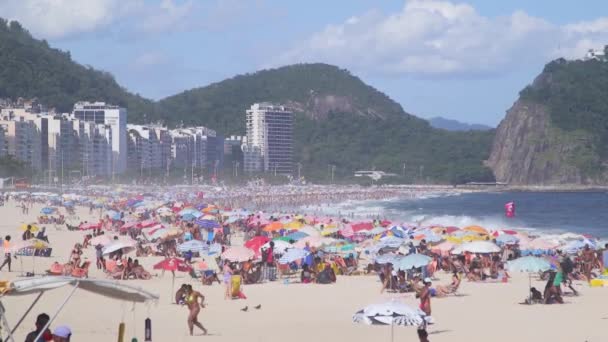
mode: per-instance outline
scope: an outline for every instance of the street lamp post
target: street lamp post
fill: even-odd
[[[298,167],[298,180],[302,179],[301,178],[301,170],[302,164],[299,162],[297,163]]]

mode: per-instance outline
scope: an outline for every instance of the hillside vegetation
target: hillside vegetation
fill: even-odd
[[[402,182],[427,181],[460,183],[473,180],[486,181],[494,179],[491,171],[481,164],[489,156],[493,132],[450,132],[432,128],[426,121],[405,112],[400,105],[346,70],[326,64],[300,64],[238,76],[203,87],[194,89],[154,102],[132,93],[121,87],[109,73],[75,63],[68,53],[49,47],[46,41],[35,40],[19,23],[0,20],[0,98],[38,98],[41,102],[60,111],[70,111],[76,101],[103,101],[127,107],[129,113],[128,122],[140,123],[161,121],[171,127],[182,125],[205,125],[227,135],[245,133],[245,110],[253,103],[266,101],[284,104],[294,109],[296,114],[295,131],[295,161],[303,164],[304,175],[315,180],[328,180],[328,164],[335,165],[337,177],[350,178],[356,170],[374,168],[399,175],[394,181]]]

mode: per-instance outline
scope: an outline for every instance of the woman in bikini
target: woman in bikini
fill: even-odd
[[[198,316],[200,309],[205,307],[204,301],[204,297],[199,291],[194,291],[191,285],[187,285],[185,291],[185,304],[189,310],[189,314],[187,322],[189,329],[190,336],[194,335],[193,334],[193,329],[195,325],[202,330],[205,336],[207,334],[207,330],[203,326],[198,320]],[[200,304],[199,303],[199,298],[201,299]]]

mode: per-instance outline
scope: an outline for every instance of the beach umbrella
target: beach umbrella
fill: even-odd
[[[182,260],[177,258],[168,258],[154,265],[153,269],[159,270],[168,271],[172,271],[172,281],[171,292],[169,298],[172,298],[174,291],[175,275],[175,271],[186,272],[190,272],[192,269],[192,267]]]
[[[433,259],[432,258],[422,254],[411,254],[399,259],[395,265],[397,269],[406,271],[414,268],[424,267],[428,265]]]
[[[402,257],[395,254],[389,253],[378,255],[374,258],[374,262],[378,264],[390,264],[388,263],[395,265]]]
[[[484,235],[488,235],[488,231],[484,228],[480,226],[472,225],[474,226],[470,226],[463,228],[464,231],[468,231]]]
[[[455,246],[452,242],[446,241],[445,241],[431,248],[431,251],[436,253],[438,254],[445,255],[449,253]]]
[[[264,231],[269,232],[277,231],[283,229],[284,227],[283,223],[282,223],[279,221],[273,221],[265,226],[263,229]]]
[[[41,209],[41,214],[48,215],[49,215],[55,212],[56,208],[46,207],[45,207]]]
[[[485,254],[486,253],[496,253],[501,251],[500,247],[493,243],[488,241],[472,241],[474,242],[469,242],[461,245],[457,247],[452,250],[452,254],[461,254],[462,252],[479,253]]]
[[[353,317],[353,322],[371,325],[376,325],[391,326],[391,341],[394,341],[394,326],[413,326],[418,327],[434,323],[431,317],[426,315],[421,309],[411,307],[403,303],[394,300],[384,303],[370,305],[355,313]]]
[[[106,217],[107,215],[110,219],[115,220],[120,220],[121,218],[120,213],[116,211],[112,210],[110,210],[105,213]]]
[[[111,238],[108,236],[104,234],[103,235],[99,235],[95,237],[93,237],[90,241],[91,245],[94,246],[100,245],[104,246],[112,242]]]
[[[233,246],[225,250],[221,255],[223,259],[234,262],[244,262],[250,260],[254,258],[255,254],[252,250],[246,247],[242,246]]]
[[[123,254],[126,254],[131,252],[135,250],[135,244],[133,241],[121,240],[114,240],[109,244],[103,247],[102,251],[103,255],[107,255],[114,252],[121,250]]]
[[[400,246],[404,243],[404,239],[398,238],[393,236],[390,236],[380,239],[379,246],[384,247],[398,248]]]
[[[531,256],[527,256],[506,262],[506,267],[509,271],[516,272],[527,272],[529,276],[529,297],[531,300],[531,274],[546,271],[552,268],[552,265],[545,259],[537,257]]]
[[[315,228],[311,226],[306,226],[297,231],[299,232],[307,234],[309,236],[320,236],[320,231]]]
[[[540,238],[539,238],[532,240],[527,243],[520,246],[522,249],[529,250],[551,250],[556,248],[560,245],[559,244],[558,242],[553,240]]]
[[[31,226],[30,230],[33,232],[35,232],[39,230],[39,227],[35,224],[33,223],[29,224],[25,224],[25,223],[21,225],[20,228],[22,231],[26,231],[29,225],[30,228]]]
[[[285,253],[287,250],[294,247],[293,245],[286,241],[280,240],[275,240],[274,242],[273,240],[274,246],[274,253],[281,254]],[[261,246],[260,250],[264,250],[270,248],[270,242],[268,242]]]
[[[310,254],[311,253],[303,249],[296,248],[292,248],[287,250],[279,260],[279,263],[284,264],[288,264],[290,263],[304,258]]]
[[[207,244],[201,241],[197,240],[191,240],[186,242],[185,242],[177,246],[177,250],[181,253],[188,252],[186,251],[198,252],[201,256],[204,252],[208,251],[209,247]]]
[[[337,241],[336,239],[330,238],[326,238],[318,236],[310,236],[303,238],[298,241],[294,244],[295,247],[300,248],[304,248],[306,247],[306,243],[309,243],[310,247],[315,247],[317,248],[325,245],[329,245]]]
[[[308,236],[309,235],[301,231],[297,231],[287,235],[284,237],[287,238],[289,242],[289,240],[297,241]]]
[[[35,273],[35,255],[37,250],[41,250],[49,248],[49,244],[45,241],[33,238],[25,241],[20,241],[16,243],[9,248],[10,253],[17,255],[27,256],[31,253],[33,263],[32,267],[32,273]],[[21,268],[23,273],[23,261],[21,257]]]
[[[219,228],[220,226],[220,225],[217,221],[213,220],[204,219],[202,220],[198,220],[194,223],[200,226],[201,228],[210,229]]]
[[[244,243],[244,246],[252,250],[258,256],[260,252],[260,248],[269,241],[269,238],[264,236],[257,236],[249,240]]]
[[[222,252],[222,248],[221,244],[217,243],[213,243],[209,246],[208,255],[211,256],[216,254],[220,254]]]
[[[500,245],[513,245],[518,243],[520,241],[519,240],[516,236],[507,234],[502,234],[495,238],[497,244]]]

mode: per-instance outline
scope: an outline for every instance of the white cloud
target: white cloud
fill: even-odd
[[[191,15],[193,12],[194,3],[190,0],[179,4],[172,0],[161,0],[160,5],[153,7],[146,8],[146,13],[143,17],[142,21],[137,25],[139,29],[149,33],[154,33],[170,31],[177,31],[185,29],[193,23]]]
[[[93,31],[110,24],[115,20],[142,6],[143,1],[139,0],[21,0],[1,0],[0,5],[0,15],[6,19],[19,21],[23,26],[37,36],[45,38],[59,38],[74,34]]]
[[[435,0],[408,0],[399,12],[388,14],[372,11],[350,18],[343,23],[330,25],[280,56],[273,64],[284,64],[298,62],[327,62],[354,69],[375,72],[420,75],[484,74],[501,72],[531,63],[542,63],[552,58],[564,56],[568,58],[581,57],[591,47],[599,48],[608,42],[608,18],[600,18],[594,21],[561,26],[553,24],[542,18],[533,17],[522,11],[517,11],[509,15],[497,17],[482,16],[472,5]]]

